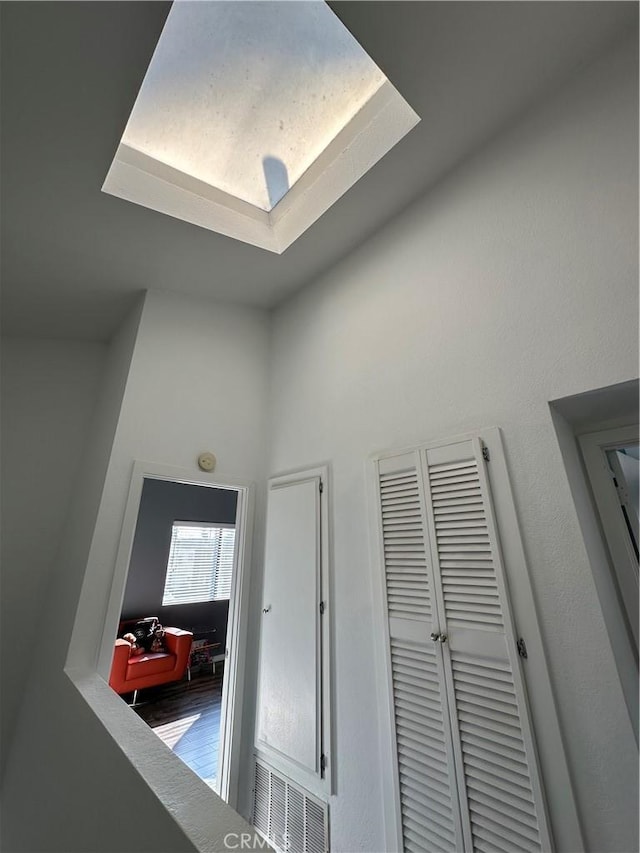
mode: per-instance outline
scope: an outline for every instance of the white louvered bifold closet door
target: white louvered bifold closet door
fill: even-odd
[[[404,850],[408,853],[447,851],[462,849],[462,837],[455,781],[454,759],[445,697],[443,693],[443,665],[441,648],[429,638],[435,628],[430,559],[424,524],[424,496],[417,452],[379,461],[379,478],[386,595],[388,618],[398,774],[398,792]]]
[[[403,789],[404,694],[399,691],[396,672],[399,664],[395,607],[404,602],[407,621],[419,602],[424,602],[420,627],[412,631],[414,646],[422,636],[422,657],[413,656],[416,683],[429,684],[432,717],[446,720],[441,743],[452,743],[452,765],[441,771],[442,753],[435,767],[447,781],[441,799],[450,800],[452,785],[458,802],[462,834],[446,845],[433,846],[426,832],[422,841],[407,843],[409,819],[419,820],[431,831],[431,803],[424,799],[411,802],[411,812],[401,804],[405,851],[441,849],[483,853],[532,853],[550,850],[551,846],[511,613],[481,443],[477,438],[425,448],[418,453],[379,461],[381,510],[398,754],[399,786]],[[398,555],[395,545],[397,529],[413,530],[412,544],[419,545],[417,532],[422,529],[427,552],[419,559],[415,550],[411,564],[424,567],[424,583],[417,597],[407,581],[399,588],[399,573],[393,569]],[[394,503],[389,468],[408,458],[417,459],[416,496],[424,489],[424,499]],[[431,730],[416,717],[412,730],[413,741],[424,751],[430,742]],[[431,778],[432,768],[427,752],[425,776]],[[402,661],[403,671],[409,672],[408,664]],[[412,510],[403,515],[400,507]],[[403,484],[411,482],[407,473]]]

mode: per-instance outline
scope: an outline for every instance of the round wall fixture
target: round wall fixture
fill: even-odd
[[[214,470],[216,463],[216,458],[214,454],[210,452],[202,452],[198,457],[197,461],[200,469],[206,472],[211,472]]]

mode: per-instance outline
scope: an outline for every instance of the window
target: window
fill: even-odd
[[[194,522],[176,521],[173,525],[170,549],[162,605],[185,604],[219,600],[226,600],[230,598],[234,558],[235,528],[231,526]]]
[[[272,251],[281,253],[421,120],[325,2],[292,3],[173,3],[103,187],[107,193]]]

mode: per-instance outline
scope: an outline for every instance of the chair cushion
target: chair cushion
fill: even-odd
[[[145,653],[145,654],[130,658],[127,667],[126,680],[141,678],[173,670],[176,664],[176,655],[165,653]]]

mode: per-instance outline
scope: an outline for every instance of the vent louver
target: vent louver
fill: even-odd
[[[253,822],[255,827],[271,844],[274,848],[282,853],[328,853],[328,806],[314,798],[306,791],[267,766],[257,759],[255,765],[253,809]]]

